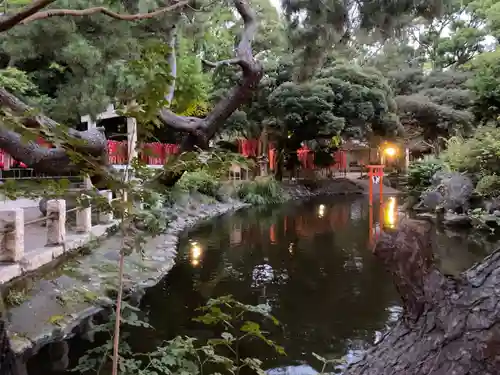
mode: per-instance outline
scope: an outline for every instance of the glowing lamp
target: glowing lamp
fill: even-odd
[[[202,253],[202,248],[195,242],[193,242],[191,246],[191,252],[190,250],[191,256],[191,263],[193,266],[197,266],[200,264],[200,260]]]
[[[324,216],[325,212],[325,205],[321,204],[318,209],[318,214],[319,218],[322,218]]]
[[[384,152],[385,154],[390,157],[394,157],[395,156],[397,152],[396,148],[392,147],[389,147],[384,150]]]

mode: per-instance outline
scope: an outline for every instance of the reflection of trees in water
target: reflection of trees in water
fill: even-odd
[[[212,221],[181,239],[179,261],[163,282],[149,290],[143,301],[154,331],[137,335],[133,341],[143,350],[154,347],[158,341],[182,334],[208,337],[209,333],[190,319],[197,314],[193,310],[204,304],[209,298],[230,294],[247,304],[268,303],[272,308],[272,313],[283,323],[284,329],[274,333],[274,338],[284,345],[289,355],[280,361],[288,363],[314,351],[334,355],[343,355],[351,342],[373,342],[376,330],[383,330],[389,314],[386,310],[393,296],[392,285],[366,246],[368,235],[368,211],[364,204],[354,203],[356,214],[352,214],[353,201],[329,200],[244,211]],[[190,241],[196,241],[202,250],[197,266],[190,264]],[[272,270],[272,277],[256,284],[255,270],[264,269]],[[240,232],[242,242],[234,241],[233,229]],[[275,240],[271,242],[270,229],[274,224]],[[319,215],[318,206],[324,204],[323,215]]]
[[[435,230],[433,238],[434,250],[440,269],[445,274],[457,276],[475,263],[483,260],[486,255],[497,249],[499,243],[498,238],[486,236],[483,232],[475,230],[451,231],[453,230],[437,227]]]
[[[388,313],[384,310],[392,296],[392,286],[366,247],[368,235],[367,209],[356,201],[356,215],[351,214],[352,201],[341,201],[336,203],[315,201],[304,205],[294,205],[282,208],[269,208],[245,212],[217,221],[199,231],[190,237],[205,245],[202,267],[196,271],[199,289],[205,297],[230,294],[247,303],[258,303],[264,300],[272,306],[273,312],[285,325],[285,344],[292,358],[300,358],[303,352],[309,353],[315,350],[319,352],[330,351],[342,353],[347,342],[354,338],[372,341],[375,329],[383,329]],[[255,270],[261,268],[267,263],[272,270],[273,278],[259,287],[255,286]],[[242,243],[235,243],[231,230],[238,230]],[[318,206],[324,204],[323,214],[319,215]],[[274,232],[273,237],[270,232],[271,227]]]

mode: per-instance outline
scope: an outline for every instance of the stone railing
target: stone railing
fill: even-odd
[[[15,208],[7,210],[0,210],[0,224],[4,224],[0,231],[0,261],[5,268],[9,265],[19,265],[19,270],[11,269],[8,276],[0,268],[0,273],[4,273],[0,279],[0,283],[10,280],[25,272],[32,271],[56,258],[67,251],[83,246],[93,233],[92,216],[92,207],[78,207],[66,211],[66,199],[56,199],[47,201],[47,212],[46,216],[25,222],[25,211],[21,208]],[[46,238],[40,238],[40,245],[35,249],[25,252],[25,231],[27,226],[46,222]],[[72,242],[68,241],[66,224],[67,220],[67,214],[76,211],[76,236],[72,234]],[[111,209],[98,213],[98,226],[102,227],[115,223]],[[111,191],[107,190],[99,192],[111,207],[113,200]],[[51,250],[45,253],[44,249]],[[66,245],[71,245],[69,250]],[[45,258],[35,260],[35,258]]]

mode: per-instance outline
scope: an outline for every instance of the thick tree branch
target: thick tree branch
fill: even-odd
[[[236,58],[216,63],[203,62],[207,65],[216,67],[224,64],[239,65],[242,70],[242,80],[220,101],[219,101],[204,119],[200,119],[191,117],[184,117],[173,114],[169,109],[163,109],[159,115],[160,119],[165,125],[175,129],[187,132],[190,135],[182,145],[181,150],[185,151],[190,150],[197,145],[201,147],[206,146],[207,142],[234,112],[245,102],[250,98],[253,92],[262,78],[263,72],[261,63],[254,59],[252,49],[252,42],[258,26],[255,14],[247,0],[234,0],[233,2],[236,9],[242,18],[244,23],[244,28],[242,33],[240,42],[236,50]]]
[[[51,149],[43,147],[32,141],[26,142],[18,132],[11,130],[4,124],[0,128],[0,149],[4,150],[15,159],[24,163],[40,172],[55,175],[81,171],[82,164],[73,162],[66,148],[72,149],[93,160],[97,166],[105,166],[107,162],[107,142],[102,127],[80,132],[68,127],[67,136],[72,144],[63,144]],[[61,129],[61,125],[41,114],[34,114],[34,110],[3,88],[0,88],[0,107],[7,113],[18,118],[27,127],[38,127],[42,133],[52,133]]]
[[[236,65],[238,65],[242,63],[241,59],[237,58],[233,58],[233,59],[224,60],[217,62],[211,62],[204,59],[203,58],[202,63],[208,67],[213,68],[217,68],[221,66]]]
[[[0,19],[0,32],[6,31],[12,28],[16,25],[20,23],[27,18],[32,16],[55,1],[56,0],[35,0],[30,4],[26,6],[19,11],[11,15],[7,15],[1,18]]]
[[[189,4],[189,0],[181,0],[171,5],[163,7],[154,11],[148,13],[126,14],[121,14],[110,10],[104,7],[94,7],[82,10],[62,9],[53,9],[35,13],[30,16],[23,19],[20,23],[25,24],[37,20],[49,18],[53,17],[68,16],[76,17],[93,15],[94,14],[101,13],[110,17],[118,20],[131,21],[147,19],[153,18],[165,13],[180,9]]]

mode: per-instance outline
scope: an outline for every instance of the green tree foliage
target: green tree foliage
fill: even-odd
[[[497,48],[495,51],[483,53],[472,61],[469,66],[474,75],[471,81],[471,89],[475,92],[476,96],[473,109],[476,114],[477,118],[485,122],[490,121],[498,122],[498,117],[500,113],[500,49]]]
[[[440,137],[449,137],[457,134],[461,135],[469,133],[474,126],[474,115],[469,111],[474,98],[474,93],[467,88],[467,84],[470,74],[458,71],[450,70],[445,72],[437,71],[425,74],[421,68],[389,72],[391,85],[398,94],[395,98],[401,123],[405,128],[409,137],[421,136],[427,141],[436,145],[439,151]]]
[[[466,63],[479,53],[482,52],[484,47],[482,43],[487,33],[480,15],[475,12],[475,8],[467,1],[450,0],[443,3],[442,15],[431,20],[417,19],[415,20],[409,30],[413,40],[418,44],[419,53],[425,56],[430,64],[431,68],[438,70],[452,66],[456,68]]]
[[[127,67],[130,61],[144,59],[144,52],[155,44],[157,49],[167,46],[174,25],[182,26],[177,13],[155,19],[133,22],[127,22],[111,19],[103,15],[95,15],[91,17],[62,17],[29,23],[22,27],[18,27],[0,36],[0,46],[4,68],[15,67],[25,72],[39,91],[43,111],[56,120],[73,124],[84,114],[98,114],[110,103],[144,96],[144,87],[157,81],[164,89],[169,83],[168,77],[159,77],[158,73],[165,70],[166,57],[169,48],[163,48],[163,55],[158,54],[156,64],[150,64],[147,71],[132,71]],[[201,63],[192,41],[188,43],[188,27],[180,28],[178,61],[179,71],[174,108],[181,113],[195,106],[197,102],[205,103],[210,81],[201,68]],[[152,0],[143,0],[124,3],[118,2],[109,3],[97,0],[91,2],[83,1],[57,1],[58,7],[81,9],[91,6],[110,6],[112,10],[123,13],[146,12],[157,8],[163,3]]]
[[[293,47],[301,51],[303,55],[304,63],[298,66],[297,78],[301,81],[309,78],[315,74],[317,68],[322,66],[326,59],[327,52],[333,47],[345,47],[353,36],[369,43],[375,40],[393,35],[416,17],[421,16],[427,19],[439,14],[443,8],[443,2],[430,0],[422,2],[406,1],[389,2],[383,1],[363,1],[354,3],[335,0],[281,0],[289,27],[290,36]]]

